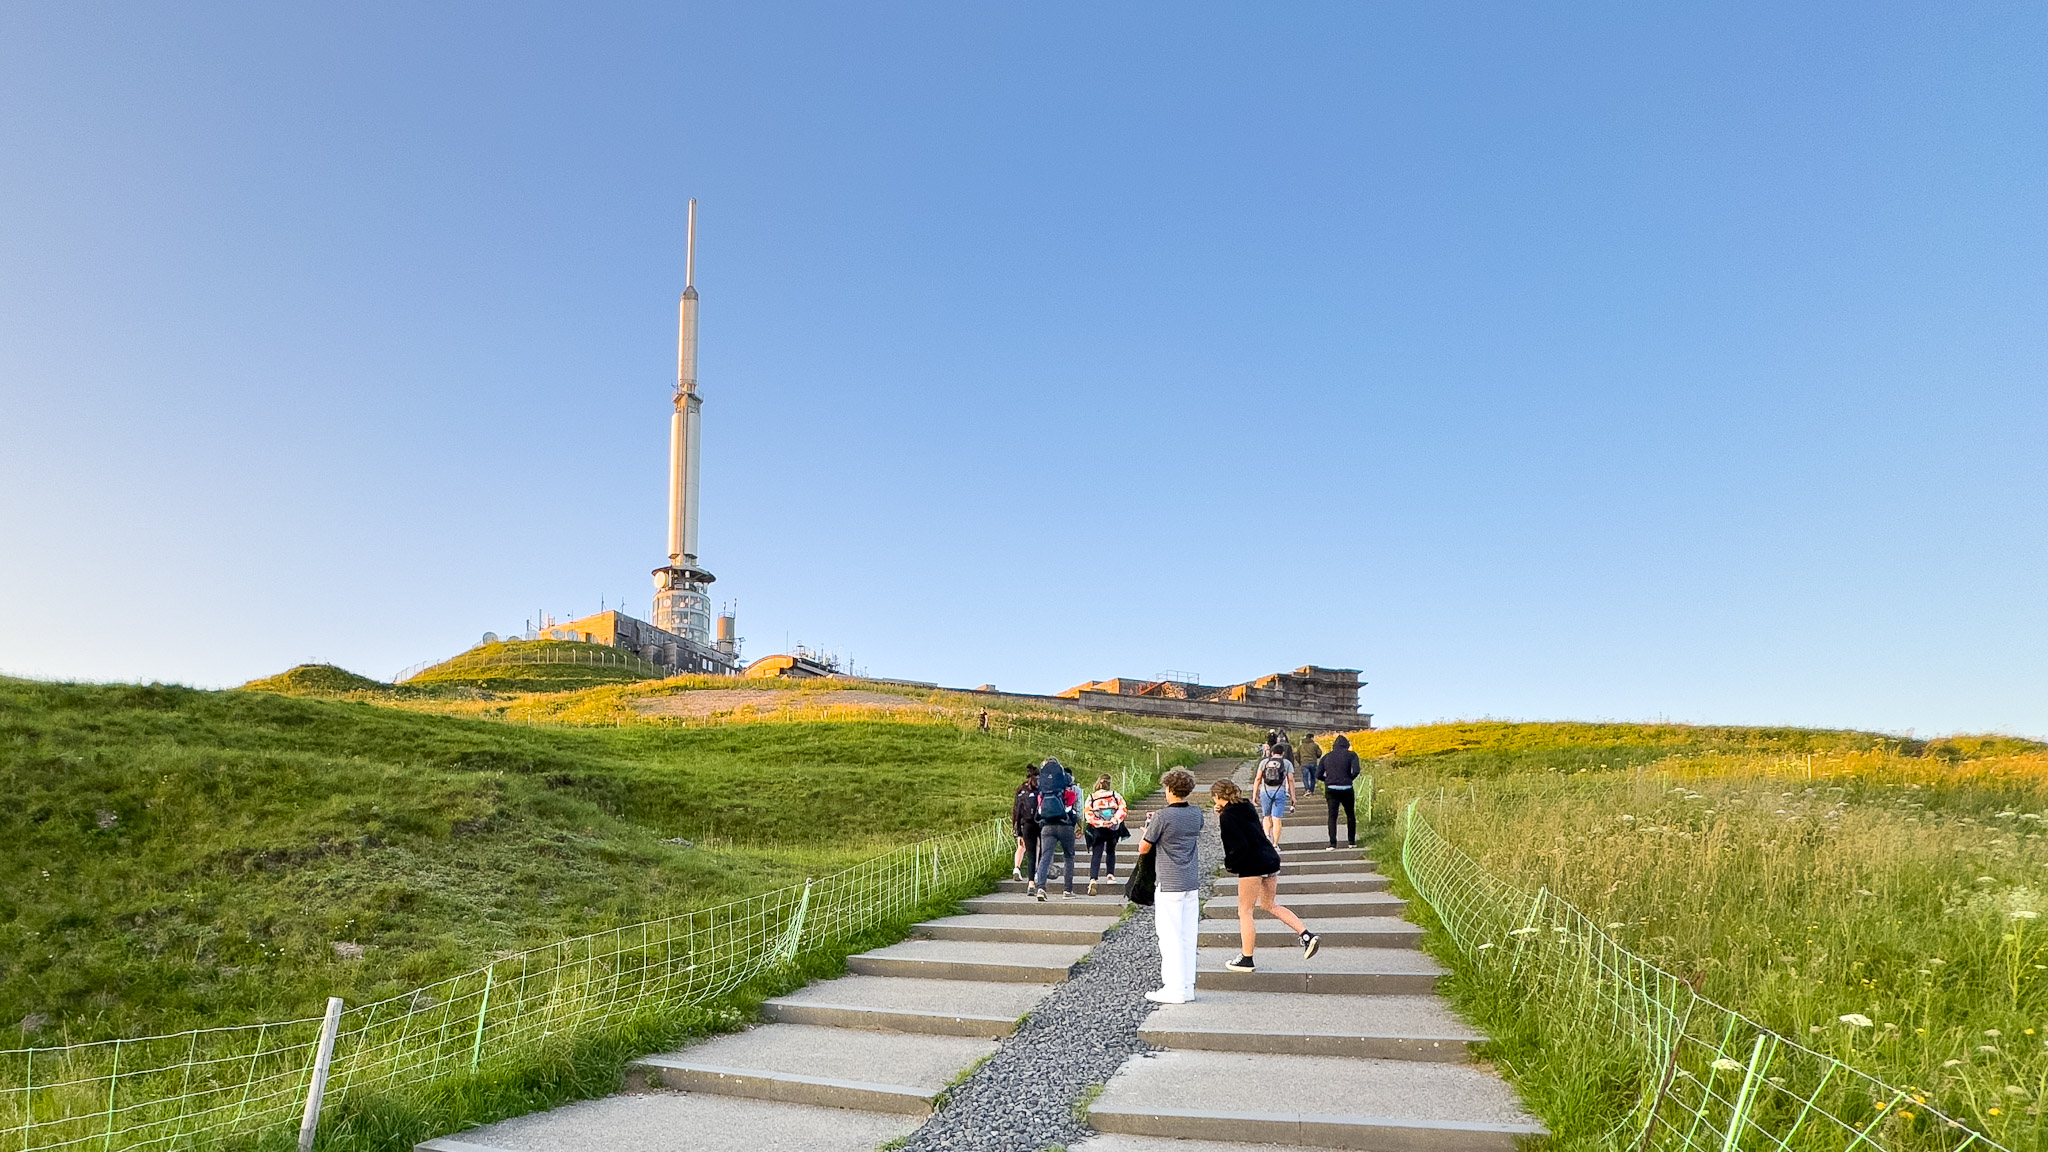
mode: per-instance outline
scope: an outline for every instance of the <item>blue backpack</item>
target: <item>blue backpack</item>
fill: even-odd
[[[1063,766],[1056,761],[1049,761],[1040,771],[1038,791],[1038,816],[1041,823],[1065,823],[1072,820],[1073,810],[1068,803],[1067,793],[1073,786],[1073,779]]]

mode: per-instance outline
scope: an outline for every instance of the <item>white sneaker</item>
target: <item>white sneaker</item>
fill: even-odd
[[[1156,1003],[1169,1004],[1186,1003],[1188,998],[1171,996],[1163,988],[1145,992],[1145,998]]]

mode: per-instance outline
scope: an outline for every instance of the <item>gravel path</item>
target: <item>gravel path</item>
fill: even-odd
[[[1138,1025],[1155,1006],[1142,995],[1159,985],[1159,957],[1152,910],[1145,906],[1107,934],[1075,976],[1058,987],[978,1071],[952,1092],[947,1104],[907,1139],[906,1152],[973,1149],[977,1152],[1031,1152],[1078,1143],[1090,1134],[1076,1114],[1076,1106],[1088,1088],[1106,1083],[1130,1056],[1150,1048],[1137,1038]],[[1202,855],[1205,874],[1221,867],[1222,851],[1213,812],[1206,812]]]

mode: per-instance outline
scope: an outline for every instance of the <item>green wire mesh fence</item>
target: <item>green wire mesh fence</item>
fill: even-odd
[[[505,956],[482,968],[383,1001],[349,1008],[341,1015],[324,1096],[329,1113],[352,1097],[423,1087],[542,1057],[596,1031],[706,1003],[813,950],[899,920],[926,902],[980,892],[994,868],[1007,864],[1011,838],[1006,818],[894,850],[835,874],[708,909],[592,934]],[[322,1017],[59,1047],[0,1051],[0,1152],[36,1152],[47,1149],[184,1149],[216,1146],[295,1130],[311,1084]]]
[[[1629,1119],[1607,1142],[1616,1148],[1731,1152],[2011,1152],[2006,1145],[1958,1119],[1924,1092],[1883,1083],[1697,994],[1689,984],[1621,946],[1571,904],[1540,888],[1533,896],[1489,873],[1443,837],[1410,801],[1404,814],[1400,862],[1419,897],[1429,905],[1456,947],[1488,981],[1503,982],[1577,1032],[1595,1030],[1631,1057],[1642,1090]]]

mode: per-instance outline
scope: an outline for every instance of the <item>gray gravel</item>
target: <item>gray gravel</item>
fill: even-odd
[[[1129,1057],[1152,1048],[1138,1039],[1138,1025],[1156,1006],[1142,995],[1159,985],[1159,955],[1151,908],[1139,908],[1127,921],[1110,931],[1073,978],[1060,985],[973,1076],[952,1091],[948,1103],[908,1138],[906,1152],[971,1149],[977,1152],[1038,1152],[1051,1146],[1076,1144],[1091,1134],[1076,1115],[1076,1105],[1089,1088],[1106,1083]],[[1206,814],[1201,860],[1206,874],[1221,867],[1222,851],[1212,811]]]

